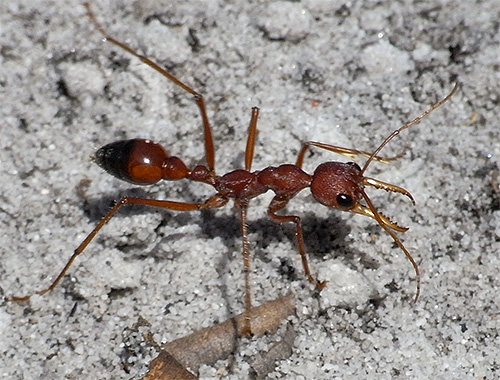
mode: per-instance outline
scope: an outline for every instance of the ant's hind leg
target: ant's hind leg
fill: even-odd
[[[137,204],[150,206],[177,211],[192,211],[207,208],[216,208],[224,206],[228,201],[228,199],[216,194],[203,203],[189,203],[172,201],[130,197],[125,197],[119,200],[92,231],[76,249],[64,267],[50,286],[40,291],[35,294],[42,295],[53,290],[65,275],[77,257],[81,255],[89,244],[103,227],[114,215],[122,206],[126,205]],[[12,297],[13,301],[27,301],[32,296],[19,296]]]
[[[150,59],[140,54],[126,44],[121,42],[110,36],[103,26],[98,22],[96,17],[91,8],[89,3],[85,2],[84,5],[87,11],[87,14],[90,20],[106,40],[124,50],[130,54],[136,57],[149,66],[192,95],[200,111],[204,132],[204,136],[205,154],[207,165],[210,171],[214,173],[215,161],[215,154],[212,134],[210,125],[203,96],[181,81],[154,62]]]

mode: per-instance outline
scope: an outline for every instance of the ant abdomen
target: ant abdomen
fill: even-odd
[[[142,185],[147,185],[156,183],[164,177],[163,170],[166,161],[169,156],[166,150],[159,144],[147,139],[131,139],[114,142],[106,145],[97,150],[94,158],[96,163],[107,172],[119,179],[132,183]]]

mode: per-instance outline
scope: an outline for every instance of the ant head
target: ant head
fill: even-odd
[[[337,208],[347,211],[351,210],[359,204],[359,200],[362,196],[360,191],[363,185],[363,178],[361,172],[361,168],[355,163],[326,162],[318,166],[314,172],[311,184],[311,192],[314,198],[320,203],[326,206]]]
[[[409,197],[413,201],[412,195],[406,190],[400,187],[371,178],[363,176],[363,170],[355,163],[326,162],[318,166],[313,175],[311,183],[311,192],[314,198],[320,203],[326,206],[364,215],[376,220],[381,225],[397,231],[404,232],[408,228],[401,227],[376,210],[368,196],[364,190],[365,185],[388,191],[400,193]],[[360,201],[363,198],[368,206],[363,205]]]

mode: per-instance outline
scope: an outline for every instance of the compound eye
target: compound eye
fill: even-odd
[[[347,162],[347,164],[355,168],[359,171],[361,171],[361,169],[357,163],[353,162]]]
[[[338,194],[336,198],[338,205],[345,208],[351,208],[354,204],[353,200],[351,196],[346,194]]]

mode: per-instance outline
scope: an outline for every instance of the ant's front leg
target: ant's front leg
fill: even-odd
[[[364,156],[368,158],[372,156],[371,152],[364,151],[350,148],[346,148],[329,144],[319,142],[311,141],[303,143],[302,147],[297,157],[296,166],[302,167],[305,154],[309,147],[314,146],[323,149],[346,156],[352,158],[356,156]],[[382,162],[386,163],[401,158],[402,154],[392,157],[373,156],[373,159]]]
[[[309,282],[315,285],[320,290],[325,287],[328,281],[319,281],[315,279],[311,273],[305,248],[300,217],[295,215],[279,215],[275,213],[284,208],[288,204],[289,200],[295,196],[295,192],[294,194],[277,195],[273,198],[268,208],[267,214],[270,216],[275,223],[280,223],[293,222],[296,226],[296,239],[298,248],[305,274]]]

